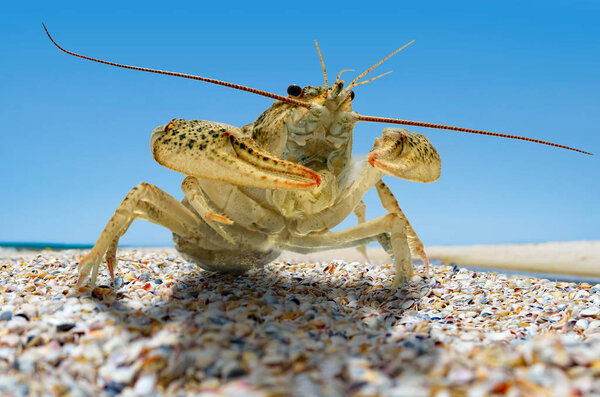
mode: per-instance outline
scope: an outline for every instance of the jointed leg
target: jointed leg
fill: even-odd
[[[343,247],[362,246],[371,241],[379,240],[386,251],[391,252],[396,268],[396,275],[391,289],[395,291],[399,285],[407,280],[412,274],[411,255],[420,256],[425,264],[427,275],[429,271],[429,263],[422,243],[399,206],[397,201],[388,187],[381,181],[377,181],[375,186],[383,206],[391,214],[364,223],[364,205],[361,200],[354,211],[359,220],[359,225],[342,231],[322,234],[315,233],[304,236],[291,237],[285,249],[303,253]],[[336,210],[343,213],[347,208],[335,206],[328,210],[329,214],[333,215]]]
[[[388,211],[395,214],[404,220],[406,224],[406,232],[408,243],[412,256],[420,256],[424,263],[426,268],[426,275],[429,275],[429,262],[425,252],[424,246],[406,217],[400,208],[396,199],[390,189],[383,181],[379,181],[375,186],[382,205]],[[381,240],[384,240],[383,236],[379,238],[381,243],[384,244]]]
[[[222,224],[229,225],[233,224],[233,221],[224,216],[217,213],[208,203],[197,179],[197,178],[188,176],[184,180],[181,187],[189,203],[212,229],[232,244],[235,244],[235,240],[223,229]]]
[[[365,201],[361,200],[354,210],[354,213],[357,218],[358,224],[363,224],[366,220],[366,206]],[[368,263],[370,261],[367,254],[367,247],[366,245],[362,245],[355,248],[363,255],[363,256]]]
[[[412,268],[410,258],[410,251],[406,232],[407,226],[406,220],[394,213],[365,222],[351,228],[337,232],[331,232],[323,234],[313,234],[305,236],[291,236],[287,244],[281,248],[302,253],[320,251],[332,248],[339,248],[362,245],[374,240],[382,233],[390,233],[391,245],[395,260],[396,275],[392,285],[392,292],[395,292],[399,285],[407,281],[412,275]]]
[[[105,254],[105,258],[111,279],[114,283],[115,276],[114,275],[114,269],[116,265],[117,261],[116,257],[116,253],[118,246],[119,240],[122,234],[117,237],[115,237],[107,249]],[[126,229],[126,231],[131,223],[131,221]]]
[[[307,235],[312,232],[330,230],[344,220],[347,216],[351,214],[359,204],[366,193],[383,177],[384,173],[375,167],[371,166],[368,162],[364,162],[357,177],[352,184],[343,190],[333,206],[299,221],[296,227],[296,233],[303,235]]]
[[[287,243],[281,245],[279,249],[302,253],[308,253],[324,251],[332,249],[347,248],[363,245],[376,240],[377,233],[381,233],[386,217],[384,216],[341,231],[322,234],[313,234],[305,236],[291,236]]]
[[[195,233],[195,226],[202,222],[198,217],[177,200],[155,186],[142,182],[131,190],[119,206],[101,234],[92,250],[79,264],[79,271],[80,277],[76,285],[80,286],[91,274],[91,286],[95,284],[99,266],[103,256],[106,252],[112,278],[114,275],[114,268],[116,249],[119,239],[126,231],[133,220],[137,218],[144,219],[163,226],[184,237],[194,238]]]

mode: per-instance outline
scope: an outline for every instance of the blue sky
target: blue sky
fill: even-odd
[[[322,73],[313,40],[318,38],[330,76],[347,67],[360,72],[412,39],[416,42],[381,66],[381,73],[393,69],[393,74],[356,89],[355,110],[361,114],[400,118],[517,134],[562,143],[596,153],[594,157],[529,143],[413,127],[409,128],[427,135],[443,157],[441,180],[426,185],[385,177],[425,245],[599,240],[600,102],[600,3],[593,1],[494,1],[355,3],[278,2],[274,3],[198,2],[31,2],[24,5],[5,2],[0,20],[0,114],[3,140],[0,144],[0,241],[29,241],[93,243],[128,190],[142,180],[156,184],[179,199],[182,176],[155,163],[148,148],[151,130],[175,117],[218,121],[240,126],[252,121],[271,104],[270,99],[203,83],[112,68],[69,57],[52,46],[42,30],[42,20],[63,47],[88,55],[123,63],[202,75],[283,94],[289,84],[322,84]],[[170,233],[161,227],[138,220],[122,240],[123,244],[170,245]],[[355,129],[355,153],[366,153],[385,124],[359,123]],[[373,192],[366,196],[369,219],[385,214]],[[341,226],[355,224],[352,218]]]

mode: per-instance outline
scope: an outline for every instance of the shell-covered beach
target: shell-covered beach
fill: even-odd
[[[235,277],[206,272],[182,260],[173,249],[124,249],[119,249],[116,284],[113,290],[104,265],[96,289],[73,287],[77,278],[77,264],[86,250],[54,251],[31,253],[0,251],[0,395],[92,395],[200,395],[405,396],[506,395],[567,396],[600,395],[600,284],[559,281],[468,270],[456,264],[434,265],[426,278],[423,265],[415,265],[415,274],[407,288],[390,295],[393,267],[382,257],[377,265],[323,254],[322,260],[285,254],[263,269]]]

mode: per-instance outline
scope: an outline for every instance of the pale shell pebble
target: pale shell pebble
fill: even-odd
[[[576,321],[575,327],[582,330],[588,329],[587,328],[589,324],[589,320],[585,319],[580,319]]]
[[[154,391],[156,380],[156,374],[145,374],[140,376],[135,383],[134,390],[137,395],[141,396],[145,396]]]
[[[73,289],[83,251],[43,252],[28,259],[0,258],[0,395],[120,395],[127,396],[192,395],[205,396],[232,395],[259,396],[296,394],[301,395],[480,396],[495,395],[570,395],[599,395],[600,341],[600,286],[471,271],[457,266],[433,266],[427,279],[422,265],[415,266],[415,274],[406,287],[392,296],[389,291],[395,267],[339,260],[328,263],[287,263],[284,259],[240,277],[205,272],[182,260],[172,249],[119,249],[114,290],[105,286],[112,284],[103,263],[95,291]]]
[[[580,311],[580,315],[586,317],[593,317],[598,315],[599,313],[600,315],[600,308],[596,307],[590,307]]]

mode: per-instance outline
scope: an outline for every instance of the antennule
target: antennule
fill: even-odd
[[[328,80],[326,70],[321,52],[318,43],[316,39],[315,42],[318,52],[319,56],[323,71],[324,77],[325,88],[328,88]]]
[[[351,82],[348,87],[350,88],[353,87],[355,83],[368,73],[394,55],[414,42],[414,40],[413,40],[393,52],[371,67],[362,73],[353,80]]]
[[[343,72],[350,71],[355,71],[352,69],[345,69],[341,70],[338,74],[334,83],[334,85],[338,83]]]
[[[353,87],[355,87],[368,83],[384,76],[388,74],[392,73],[392,71],[387,71],[389,72],[384,73],[370,79],[357,83],[355,83]]]
[[[503,138],[519,140],[537,143],[574,151],[592,156],[594,154],[578,149],[563,145],[537,139],[513,135],[464,128],[458,127],[413,121],[407,120],[388,118],[358,115],[357,120],[362,121],[386,123],[405,125],[447,130],[463,132],[475,134],[486,135]]]
[[[201,81],[224,86],[252,93],[273,99],[289,103],[306,108],[310,108],[310,103],[295,99],[275,94],[241,85],[204,77],[180,73],[127,65],[106,61],[78,54],[67,50],[63,48],[53,39],[44,23],[43,24],[44,29],[49,38],[56,47],[62,51],[70,55],[84,59],[112,66],[128,69],[165,75],[184,78]]]

